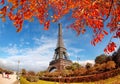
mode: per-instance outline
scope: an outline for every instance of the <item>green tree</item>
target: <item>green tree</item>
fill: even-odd
[[[70,66],[67,66],[66,69],[69,70],[73,70],[74,72],[75,69],[79,69],[81,66],[79,63],[75,62]]]
[[[92,64],[90,63],[88,63],[85,65],[86,69],[90,69],[92,66]]]
[[[120,46],[119,48],[116,53],[115,51],[112,56],[113,61],[115,62],[117,67],[120,67]]]
[[[82,66],[78,63],[76,62],[72,64],[73,68],[76,69],[80,68]]]
[[[106,60],[108,56],[104,54],[101,55],[96,57],[95,60],[96,65],[97,64],[101,64],[105,62],[106,62]]]
[[[112,56],[108,56],[106,59],[106,62],[111,61],[112,61]]]
[[[21,73],[23,76],[26,75],[27,72],[24,68],[23,70],[22,68]]]

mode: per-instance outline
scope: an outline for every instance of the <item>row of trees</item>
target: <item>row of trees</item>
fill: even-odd
[[[116,68],[120,67],[120,48],[115,52],[114,52],[112,56],[109,56],[104,54],[100,55],[95,58],[95,63],[94,65],[90,63],[88,63],[84,66],[82,66],[78,63],[74,63],[70,66],[68,66],[67,65],[66,70],[53,72],[54,73],[44,73],[42,72],[41,76],[45,75],[47,77],[52,77],[65,76],[69,77],[70,76],[75,76],[88,75],[101,73],[112,70]]]
[[[119,49],[115,52],[111,55],[113,56],[108,56],[104,54],[101,55],[96,57],[95,62],[97,64],[101,64],[105,63],[109,61],[114,61],[116,64],[116,68],[119,67],[120,67],[120,46]]]
[[[58,76],[67,77],[71,77],[82,76],[94,74],[98,74],[104,72],[112,70],[116,68],[115,65],[116,67],[116,63],[113,61],[108,61],[108,62],[101,64],[95,64],[93,67],[91,63],[87,63],[84,68],[82,65],[81,67],[78,63],[74,63],[70,66],[68,68],[67,66],[65,70],[52,72],[53,73],[48,73],[42,74],[46,77],[60,77]]]
[[[86,65],[84,66],[80,65],[80,64],[75,62],[75,64],[74,62],[71,66],[67,66],[65,70],[60,71],[56,70],[55,72],[48,73],[50,72],[45,71],[41,71],[37,73],[36,73],[32,71],[27,71],[24,69],[22,69],[22,76],[24,77],[29,81],[34,82],[39,80],[39,78],[54,77],[60,77],[58,76],[65,77],[73,77],[86,76],[90,75],[99,74],[109,71],[111,71],[116,68],[120,67],[120,47],[117,52],[116,50],[115,54],[114,52],[112,56],[108,56],[104,54],[101,55],[96,57],[95,59],[95,63],[94,65],[90,63],[86,63]]]
[[[0,69],[0,74],[4,73],[3,72],[7,74],[13,74],[13,71],[1,68]]]

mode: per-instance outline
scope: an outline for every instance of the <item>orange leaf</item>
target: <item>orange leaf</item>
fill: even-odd
[[[104,29],[103,31],[105,35],[108,35],[108,31],[107,33]]]
[[[104,50],[105,53],[109,53],[114,51],[116,47],[116,44],[114,42],[110,42]]]
[[[23,5],[26,1],[27,0],[20,0],[20,5]]]
[[[9,11],[8,16],[10,20],[15,20],[17,16],[12,14],[12,12],[10,12]]]
[[[45,22],[44,26],[44,30],[48,30],[50,25],[50,20],[49,20]]]
[[[86,31],[86,29],[82,29],[82,33],[83,35]]]
[[[120,31],[116,33],[116,36],[120,38]]]
[[[5,6],[1,9],[0,10],[0,14],[3,14],[5,16],[6,15],[7,7]]]
[[[6,18],[4,17],[2,17],[2,22],[5,22],[6,20]]]
[[[102,40],[104,38],[104,34],[100,33],[99,38],[100,36],[100,40]]]
[[[4,0],[1,0],[0,4],[4,5],[2,4],[4,4]]]
[[[22,29],[22,27],[18,28],[16,32],[20,32]]]
[[[22,27],[23,23],[22,25],[23,21],[21,21],[21,24],[20,22],[19,27],[16,32],[20,32],[22,29]]]
[[[28,11],[24,12],[24,18],[25,20],[29,20],[32,16],[32,12],[30,10],[26,10]]]

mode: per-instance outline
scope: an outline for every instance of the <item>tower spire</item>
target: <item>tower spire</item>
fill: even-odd
[[[57,48],[62,48],[60,47],[65,48],[64,46],[62,34],[62,24],[59,23],[58,26],[59,26],[58,33],[58,37]]]
[[[60,59],[64,59],[68,60],[68,57],[65,46],[64,45],[62,34],[62,24],[59,23],[58,25],[59,27],[58,32],[58,36],[57,49],[56,47],[53,59],[55,60]]]

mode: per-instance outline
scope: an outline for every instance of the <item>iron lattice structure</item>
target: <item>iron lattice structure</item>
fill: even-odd
[[[59,22],[58,27],[59,25],[58,33],[58,37],[57,46],[54,53],[53,59],[49,64],[48,71],[50,72],[54,69],[61,70],[65,69],[66,66],[70,66],[72,63],[71,59],[70,61],[67,53],[67,50],[64,45],[62,34],[62,26]]]

